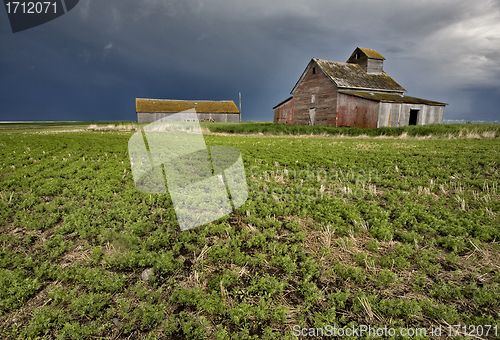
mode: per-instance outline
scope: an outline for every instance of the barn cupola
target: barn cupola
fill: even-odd
[[[355,50],[347,61],[349,63],[358,64],[366,73],[371,74],[383,74],[383,61],[385,58],[377,52],[375,50],[357,47]]]

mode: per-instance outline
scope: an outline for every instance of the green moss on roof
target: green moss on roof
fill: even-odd
[[[385,60],[385,58],[376,51],[372,49],[362,48],[358,47],[358,49],[365,53],[367,57],[372,58]]]
[[[336,85],[338,88],[357,89],[367,89],[392,91],[405,92],[406,90],[392,78],[384,72],[381,74],[367,74],[359,65],[351,63],[337,62],[321,59],[313,59],[318,64],[325,74],[327,74]]]
[[[448,105],[448,104],[409,96],[402,96],[398,94],[382,93],[369,92],[357,91],[338,91],[341,93],[355,96],[376,101],[383,102],[405,103],[412,104],[442,105]]]
[[[197,113],[241,113],[233,101],[196,101],[174,100],[152,99],[136,99],[136,112],[173,112],[171,113],[180,112],[195,108]]]

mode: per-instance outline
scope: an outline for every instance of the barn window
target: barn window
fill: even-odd
[[[315,103],[315,98],[316,98],[314,93],[313,95],[312,93],[311,98],[311,103]]]
[[[357,54],[356,52],[355,59],[360,59],[360,53],[358,52]]]
[[[316,74],[316,67],[313,67],[312,72],[314,74]]]

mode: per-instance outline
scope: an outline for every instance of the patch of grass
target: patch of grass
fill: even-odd
[[[0,315],[14,309],[18,308],[28,301],[40,288],[40,282],[35,278],[29,277],[22,269],[14,270],[0,269]]]
[[[492,138],[496,138],[500,136],[500,124],[492,123],[456,124],[433,124],[418,126],[409,126],[393,128],[386,127],[375,129],[351,127],[353,128],[342,128],[322,126],[290,125],[267,122],[244,122],[240,123],[201,123],[203,127],[211,132],[220,133],[243,134],[284,135],[301,135],[346,136],[355,137],[353,136],[375,137],[380,136],[405,138],[412,137],[422,137],[429,136],[449,139],[460,138],[473,139]]]
[[[191,339],[293,339],[292,326],[321,327],[328,325],[345,328],[360,325],[429,328],[438,324],[488,324],[500,326],[499,253],[500,226],[498,139],[492,137],[497,125],[472,124],[365,130],[299,126],[281,126],[265,123],[220,124],[202,123],[206,128],[244,129],[237,133],[264,133],[259,137],[204,135],[207,145],[229,145],[241,150],[250,197],[235,213],[195,229],[181,233],[170,195],[142,193],[135,189],[127,151],[128,138],[135,132],[111,122],[94,131],[83,125],[82,131],[64,132],[65,126],[0,129],[0,325],[0,339],[82,339],[105,338]],[[385,138],[313,138],[314,136],[371,134]],[[283,138],[287,135],[305,134],[308,138]]]

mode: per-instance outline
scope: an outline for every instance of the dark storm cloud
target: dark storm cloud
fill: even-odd
[[[0,42],[2,49],[0,56],[0,101],[2,105],[1,120],[49,120],[56,119],[79,120],[135,119],[135,97],[186,99],[237,100],[239,90],[243,97],[243,118],[249,120],[272,120],[272,106],[286,98],[310,59],[315,57],[345,62],[356,46],[373,48],[386,57],[384,69],[412,95],[450,103],[446,113],[446,119],[498,120],[500,66],[497,56],[500,51],[500,13],[497,2],[484,0],[472,3],[465,1],[378,1],[338,2],[314,0],[240,1],[214,0],[210,1],[116,0],[101,1],[81,0],[78,6],[68,14],[45,25],[20,33],[10,34],[5,12],[0,14]]]

